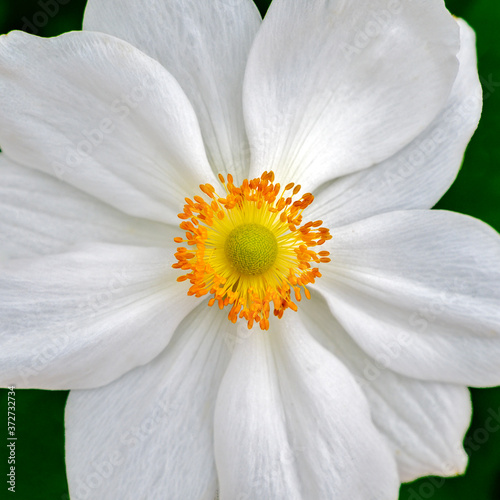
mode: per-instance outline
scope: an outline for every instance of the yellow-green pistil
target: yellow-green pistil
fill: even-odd
[[[278,246],[276,238],[270,230],[262,225],[253,223],[247,223],[239,226],[233,229],[228,236],[224,248],[226,256],[233,267],[240,273],[246,275],[258,275],[262,274],[271,268],[275,262],[278,252]]]

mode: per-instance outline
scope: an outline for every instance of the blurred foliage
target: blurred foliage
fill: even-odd
[[[476,31],[480,74],[484,92],[484,112],[479,128],[468,148],[463,167],[454,185],[438,204],[436,208],[456,211],[480,218],[500,231],[500,142],[498,138],[500,130],[500,3],[496,0],[447,0],[447,5],[452,13],[467,20]],[[17,490],[14,498],[21,500],[68,500],[64,468],[64,408],[67,392],[59,391],[17,390],[16,394],[17,414]],[[469,467],[465,476],[450,479],[424,478],[401,488],[400,500],[471,500],[500,500],[500,432],[487,429],[493,415],[500,415],[500,388],[485,390],[471,390],[474,408],[473,420],[465,441],[470,458]],[[15,29],[21,29],[40,36],[54,36],[67,31],[81,29],[85,0],[1,0],[0,5],[0,34]],[[0,472],[4,478],[7,471],[7,456],[5,449],[0,455]],[[0,391],[0,412],[7,408],[5,391]],[[269,4],[268,0],[257,0],[257,4],[263,15]],[[7,491],[2,485],[0,497]],[[5,425],[0,434],[6,435]]]

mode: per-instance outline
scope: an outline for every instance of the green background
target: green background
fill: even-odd
[[[463,168],[453,186],[436,207],[472,215],[488,223],[500,232],[500,136],[500,2],[496,0],[447,0],[447,5],[452,13],[467,20],[476,31],[480,73],[484,94],[484,110],[479,128],[468,148]],[[64,463],[64,407],[68,392],[29,390],[17,390],[16,394],[17,414],[16,431],[17,435],[16,494],[7,493],[6,483],[0,484],[0,498],[15,498],[19,500],[68,500]],[[466,438],[466,448],[470,457],[469,467],[465,476],[451,479],[425,478],[402,487],[400,500],[471,500],[500,500],[500,431],[487,432],[485,426],[491,412],[500,413],[500,389],[472,390],[474,412],[472,424]],[[81,28],[85,0],[59,0],[57,12],[53,8],[51,16],[43,16],[42,0],[0,0],[0,34],[15,29],[21,29],[42,36],[54,36],[67,31]],[[7,391],[0,390],[0,423],[7,420]],[[7,471],[7,454],[3,444],[0,456],[0,475],[5,479]],[[269,1],[256,2],[264,14]],[[7,426],[4,422],[0,435],[6,435]]]

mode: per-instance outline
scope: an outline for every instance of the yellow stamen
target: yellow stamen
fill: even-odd
[[[293,197],[299,192],[300,186],[290,183],[283,189],[274,180],[274,172],[264,172],[263,176],[251,180],[245,179],[239,188],[234,185],[232,176],[228,173],[227,180],[219,173],[219,179],[225,190],[225,198],[218,195],[214,187],[208,184],[201,185],[200,189],[210,200],[195,195],[193,200],[187,198],[183,213],[179,214],[180,226],[185,232],[186,239],[178,237],[173,240],[178,243],[185,242],[192,250],[180,246],[175,255],[178,261],[172,267],[189,272],[177,280],[191,282],[188,295],[200,297],[209,293],[213,295],[208,302],[209,307],[217,303],[220,309],[230,305],[228,319],[234,323],[238,318],[245,318],[250,329],[257,322],[262,330],[269,329],[269,316],[272,302],[275,316],[281,318],[286,309],[298,310],[294,301],[301,302],[301,287],[307,299],[311,296],[306,286],[322,275],[317,267],[312,268],[311,263],[326,263],[330,261],[327,251],[316,252],[310,248],[322,244],[331,238],[329,230],[321,226],[323,221],[308,222],[302,226],[302,213],[312,202],[314,198],[310,193],[304,194],[299,200],[293,201]],[[284,193],[293,189],[293,194],[285,198]]]

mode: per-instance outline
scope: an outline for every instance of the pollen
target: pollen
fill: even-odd
[[[177,261],[172,267],[182,270],[184,274],[176,279],[180,282],[189,281],[188,295],[198,297],[209,295],[208,306],[217,304],[220,309],[229,308],[228,319],[234,323],[239,319],[245,319],[250,330],[257,323],[263,331],[269,329],[269,317],[272,309],[274,315],[281,319],[286,309],[296,311],[303,294],[308,300],[310,296],[307,286],[322,276],[317,265],[330,262],[329,252],[315,249],[331,238],[329,230],[322,226],[322,221],[303,222],[303,211],[315,200],[311,193],[307,193],[296,199],[301,187],[291,182],[283,187],[274,181],[274,172],[264,172],[261,177],[250,180],[245,179],[239,187],[235,185],[230,174],[225,178],[219,174],[223,194],[219,196],[215,187],[209,184],[199,185],[203,195],[185,199],[184,211],[178,215],[181,220],[180,229],[184,231],[186,237],[177,237],[173,241],[187,245],[177,248],[175,255]]]

